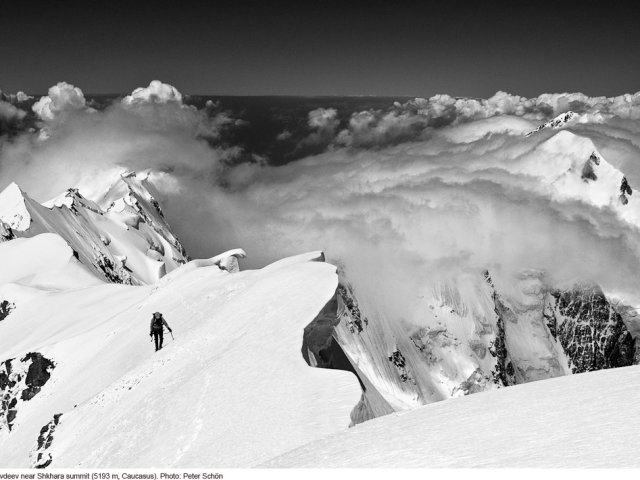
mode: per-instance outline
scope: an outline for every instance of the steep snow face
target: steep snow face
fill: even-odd
[[[75,257],[73,251],[61,237],[54,234],[46,233],[30,238],[18,238],[1,244],[0,255],[0,299],[4,290],[12,288],[4,284],[18,284],[32,287],[58,289],[79,288],[103,283]]]
[[[0,221],[13,230],[20,232],[24,232],[29,228],[31,221],[31,217],[25,203],[24,194],[15,183],[11,183],[7,188],[0,193]]]
[[[47,232],[58,234],[65,240],[79,260],[101,277],[113,282],[139,284],[152,283],[187,260],[186,252],[168,225],[156,200],[149,190],[150,186],[144,177],[140,179],[133,173],[119,178],[101,201],[107,204],[106,208],[84,197],[75,189],[70,189],[62,195],[42,205],[32,199],[13,184],[0,194],[0,222],[5,224],[3,237],[28,237]]]
[[[416,312],[413,319],[398,319],[382,316],[374,298],[358,298],[357,291],[344,280],[338,291],[340,303],[338,324],[333,335],[365,384],[370,384],[372,388],[365,388],[362,401],[354,413],[353,422],[357,423],[389,412],[414,408],[420,405],[498,387],[493,372],[497,365],[491,351],[497,332],[497,317],[493,300],[493,289],[482,276],[470,274],[441,285],[425,294],[416,304]]]
[[[334,296],[338,283],[334,266],[321,262],[321,255],[313,253],[283,260],[260,270],[229,273],[210,261],[193,261],[169,273],[154,285],[136,287],[108,284],[53,290],[8,283],[1,287],[20,296],[12,313],[0,323],[0,361],[22,359],[30,352],[37,352],[56,366],[36,396],[15,406],[11,430],[0,429],[0,464],[7,467],[49,466],[54,467],[196,467],[200,466],[249,467],[348,426],[351,410],[361,396],[360,384],[351,372],[310,368],[301,354],[304,327],[313,321]],[[152,312],[161,311],[173,330],[173,337],[166,335],[164,348],[156,353],[148,340],[149,318]],[[0,253],[15,243],[37,243],[40,236],[0,243]]]
[[[364,468],[468,468],[479,467],[578,468],[605,467],[609,468],[640,467],[640,449],[636,435],[640,427],[640,416],[635,413],[640,399],[640,367],[634,366],[536,382],[495,392],[489,392],[422,407],[409,412],[385,416],[309,444],[266,463],[262,467],[293,468],[359,467]]]
[[[339,308],[332,336],[350,361],[363,385],[363,397],[352,413],[353,425],[391,412],[411,409],[424,404],[508,386],[589,371],[630,365],[634,363],[636,342],[621,317],[598,287],[585,284],[562,290],[550,286],[542,272],[532,270],[523,272],[501,291],[497,290],[488,272],[483,275],[464,275],[445,283],[426,293],[415,306],[415,315],[412,320],[388,318],[380,314],[374,299],[358,297],[354,287],[344,282],[338,289]]]
[[[546,194],[562,202],[569,200],[582,202],[599,208],[608,207],[621,218],[635,226],[640,225],[640,204],[631,197],[632,189],[627,190],[628,183],[623,173],[614,167],[602,157],[591,140],[568,131],[560,131],[537,145],[531,150],[505,166],[510,173],[535,177],[541,181],[535,185]]]

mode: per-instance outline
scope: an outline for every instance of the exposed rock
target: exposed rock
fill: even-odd
[[[623,177],[622,182],[621,180],[620,193],[623,194],[632,195],[632,189],[628,183],[626,177]]]
[[[116,259],[116,262],[113,261],[99,250],[95,248],[94,264],[103,274],[108,281],[115,283],[130,285],[134,284],[130,273],[124,266],[124,264]]]
[[[507,350],[506,344],[504,320],[502,319],[506,316],[510,318],[513,314],[502,302],[497,294],[494,294],[495,311],[498,317],[497,324],[497,332],[495,340],[490,345],[489,351],[492,356],[496,358],[496,367],[492,373],[494,381],[497,385],[504,386],[514,385],[516,383],[515,376],[515,371]]]
[[[338,287],[337,292],[341,299],[348,313],[348,315],[344,317],[351,333],[360,332],[364,331],[364,326],[368,325],[368,319],[362,315],[355,297],[351,288],[348,284],[344,284],[340,283]]]
[[[54,363],[37,352],[33,352],[28,354],[20,361],[25,362],[31,362],[28,368],[26,379],[26,389],[22,391],[21,398],[23,401],[29,400],[37,394],[50,378],[50,373],[54,367]]]
[[[454,396],[459,390],[465,395],[482,392],[482,391],[486,390],[487,384],[491,381],[491,377],[484,374],[480,368],[477,368],[469,377],[467,380],[460,384],[452,393]]]
[[[7,300],[3,300],[0,304],[0,321],[4,320],[15,308],[15,304],[11,303]]]
[[[19,403],[30,400],[39,393],[48,380],[54,367],[54,363],[37,352],[30,352],[21,359],[9,359],[0,363],[0,430],[6,427],[10,432],[17,414]]]
[[[632,195],[632,189],[628,183],[626,177],[623,177],[622,182],[621,180],[620,193],[619,200],[623,205],[627,205],[628,203],[628,199],[626,195]]]
[[[585,163],[582,171],[581,178],[586,182],[590,180],[594,181],[597,180],[597,174],[596,176],[594,165],[596,166],[600,164],[600,160],[597,154],[593,152]]]
[[[609,302],[600,288],[594,285],[576,285],[572,290],[552,292],[553,302],[552,314],[547,323],[570,360],[572,373],[577,373],[629,365],[633,364],[635,352],[635,342],[622,319]]]
[[[454,347],[459,344],[456,340],[447,330],[443,325],[436,327],[427,327],[421,328],[411,334],[410,338],[414,345],[418,348],[428,364],[434,364],[441,359],[433,352],[446,347]]]
[[[36,446],[30,455],[32,462],[32,468],[42,469],[48,467],[53,460],[51,453],[47,452],[53,441],[54,437],[53,435],[62,415],[61,413],[54,415],[52,420],[47,425],[43,426],[38,437]]]
[[[0,222],[0,242],[8,241],[11,240],[15,238],[15,236],[10,226],[1,221]]]
[[[405,358],[397,346],[388,358],[389,361],[392,362],[398,371],[398,373],[402,382],[410,381],[415,384],[415,380],[407,369],[406,362]]]

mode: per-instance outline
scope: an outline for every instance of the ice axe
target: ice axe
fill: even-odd
[[[172,330],[170,330],[170,334],[172,338],[173,341],[175,341],[175,338],[173,337]]]

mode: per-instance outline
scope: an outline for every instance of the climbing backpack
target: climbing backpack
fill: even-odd
[[[152,331],[162,331],[163,329],[163,316],[155,318],[156,317],[154,317],[152,329],[154,330]]]

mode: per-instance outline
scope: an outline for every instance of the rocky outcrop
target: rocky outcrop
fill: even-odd
[[[6,225],[4,222],[0,221],[0,242],[11,240],[15,238],[15,236],[10,226]]]
[[[352,289],[348,284],[340,284],[337,289],[337,293],[340,297],[349,315],[345,317],[345,321],[351,333],[360,332],[364,331],[364,327],[368,325],[368,320],[361,312]]]
[[[596,175],[594,166],[600,165],[600,159],[596,152],[593,152],[585,163],[583,167],[581,177],[585,182],[592,181],[596,181],[598,177]]]
[[[547,129],[559,129],[564,127],[571,121],[580,116],[578,114],[572,111],[568,111],[559,115],[551,120],[540,125],[536,129],[525,134],[528,137],[539,131]]]
[[[0,430],[7,428],[10,432],[13,427],[20,403],[30,400],[37,395],[48,381],[55,366],[53,362],[37,352],[31,352],[20,359],[9,359],[0,363]]]
[[[0,302],[0,321],[1,321],[7,318],[10,313],[15,309],[15,304],[8,301],[8,300],[4,300]]]
[[[560,344],[569,359],[572,372],[576,373],[632,365],[635,354],[635,340],[627,329],[620,314],[618,314],[599,287],[594,285],[578,285],[571,289],[564,291],[556,290],[550,293],[547,323],[550,330]]]
[[[38,437],[36,446],[30,455],[32,462],[32,468],[41,469],[48,467],[54,459],[48,451],[54,439],[54,435],[53,435],[62,415],[61,413],[54,415],[52,420],[41,429]]]
[[[93,264],[109,282],[128,285],[136,284],[131,277],[130,270],[116,257],[111,258],[98,249],[96,247]]]
[[[472,373],[466,381],[462,382],[460,386],[453,390],[454,395],[459,391],[463,393],[463,395],[467,395],[481,392],[486,390],[488,385],[492,380],[492,378],[484,373],[479,367]]]
[[[492,357],[496,358],[496,365],[492,373],[494,382],[500,386],[507,386],[516,384],[514,367],[510,359],[506,344],[506,335],[505,331],[504,320],[507,310],[497,295],[494,295],[495,309],[498,318],[497,323],[497,331],[495,340],[490,344],[489,352]]]
[[[415,380],[411,374],[407,369],[406,360],[402,353],[397,346],[394,350],[388,358],[388,359],[396,368],[401,381],[405,382],[409,381],[415,384]]]
[[[627,195],[631,196],[632,194],[632,189],[628,183],[626,177],[623,177],[620,187],[620,193],[619,200],[623,205],[627,205],[629,200],[628,201]]]

